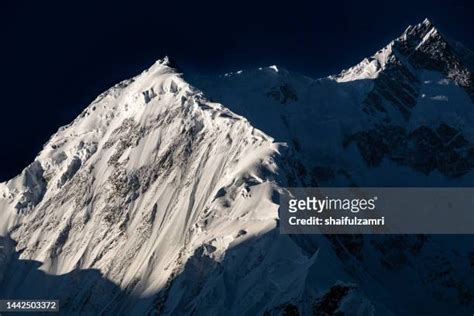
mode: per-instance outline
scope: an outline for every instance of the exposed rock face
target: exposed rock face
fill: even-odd
[[[427,175],[436,170],[449,177],[456,177],[464,175],[474,168],[474,146],[467,141],[462,134],[462,131],[457,130],[443,123],[435,129],[423,126],[416,129],[409,133],[403,128],[396,126],[384,126],[357,133],[350,136],[345,143],[346,147],[354,141],[357,145],[358,149],[366,162],[368,166],[379,166],[383,159],[388,158],[399,164],[408,166]]]
[[[278,87],[274,87],[266,94],[269,98],[270,97],[284,105],[292,101],[298,101],[298,98],[296,93],[292,87],[287,84],[285,84]]]

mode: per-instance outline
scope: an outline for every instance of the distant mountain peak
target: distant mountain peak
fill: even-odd
[[[404,65],[411,69],[423,69],[436,71],[444,73],[458,84],[464,87],[469,87],[471,84],[470,74],[456,50],[452,48],[449,41],[444,37],[430,20],[427,18],[418,24],[408,26],[402,34],[372,56],[363,60],[358,64],[346,70],[343,70],[339,75],[331,77],[340,82],[364,79],[373,79],[377,78],[380,72],[384,70],[390,65]]]
[[[439,49],[443,49],[448,46],[447,42],[442,35],[430,20],[427,18],[422,22],[413,26],[411,25],[406,29],[402,35],[395,40],[395,42],[402,42],[408,44],[407,48],[413,50],[417,50],[424,46],[435,46]]]
[[[432,22],[427,18],[426,17],[423,21],[415,25],[409,25],[405,31],[404,34],[410,33],[415,30],[419,30],[430,31],[431,29],[435,29],[436,31],[436,28]]]
[[[395,41],[395,49],[416,69],[423,69],[440,72],[444,74],[458,85],[463,87],[473,100],[474,98],[474,91],[472,86],[473,76],[463,58],[455,47],[452,47],[450,43],[436,28],[427,18],[422,23],[408,27],[406,31]]]
[[[432,24],[431,21],[427,18],[426,17],[422,23],[427,25],[431,25]]]
[[[409,25],[403,34],[411,34],[415,31],[424,31],[425,33],[431,31],[429,30],[433,30],[437,31],[437,30],[433,23],[427,18],[425,18],[422,22],[415,25]]]

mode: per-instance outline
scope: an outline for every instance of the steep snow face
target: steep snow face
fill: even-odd
[[[274,187],[272,178],[277,169],[273,157],[279,148],[271,138],[254,128],[244,119],[218,104],[207,101],[168,66],[166,59],[158,62],[139,76],[121,83],[102,94],[72,123],[60,129],[45,146],[34,162],[17,177],[1,185],[0,219],[2,234],[8,233],[17,242],[16,249],[23,249],[19,259],[40,261],[42,271],[52,274],[65,274],[77,269],[97,269],[108,280],[138,297],[145,297],[164,287],[169,279],[196,247],[208,243],[216,261],[231,243],[272,229],[276,226],[277,206],[272,199]],[[65,300],[65,310],[73,308],[99,310],[118,293],[101,293],[98,285],[88,289],[88,298],[78,288],[65,284],[70,293],[48,288],[49,294]],[[0,291],[2,296],[25,295],[37,280],[11,277]],[[80,306],[87,298],[88,306]]]

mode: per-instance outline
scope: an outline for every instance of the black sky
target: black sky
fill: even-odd
[[[0,182],[17,174],[32,161],[44,142],[62,125],[70,122],[100,93],[115,83],[136,74],[151,65],[157,59],[169,54],[185,72],[218,73],[240,69],[275,64],[315,77],[336,73],[370,55],[401,33],[408,25],[420,22],[427,16],[446,35],[456,38],[470,48],[474,48],[474,25],[472,1],[306,1],[265,2],[261,1],[180,2],[171,0],[149,2],[131,1],[17,1],[0,3],[1,68],[0,163]]]

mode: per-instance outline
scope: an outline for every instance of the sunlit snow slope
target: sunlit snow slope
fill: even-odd
[[[166,58],[133,79],[120,83],[100,96],[71,124],[60,129],[49,141],[33,163],[24,170],[22,174],[1,186],[1,234],[9,233],[17,243],[16,248],[22,250],[21,259],[33,259],[41,262],[41,269],[49,273],[64,274],[76,269],[96,268],[100,270],[105,278],[139,296],[150,295],[161,289],[194,249],[205,242],[219,250],[214,256],[219,257],[230,244],[246,238],[243,233],[260,234],[275,227],[277,205],[271,199],[273,187],[270,175],[277,169],[272,157],[278,150],[270,137],[255,129],[243,118],[234,114],[219,104],[208,102],[199,93],[184,82],[176,71],[168,66]],[[96,293],[89,298],[86,309],[99,309],[117,293]],[[16,291],[27,291],[31,281],[27,278],[13,283],[2,289],[5,295],[15,296]],[[70,288],[71,293],[56,293],[61,298],[65,297],[76,307],[83,303],[84,298]]]

